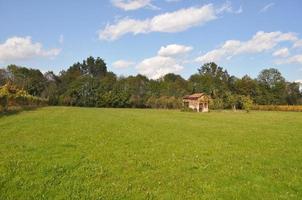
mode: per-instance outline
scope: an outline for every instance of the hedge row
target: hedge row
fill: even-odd
[[[302,105],[255,105],[251,108],[254,110],[258,110],[271,111],[289,111],[302,112]]]
[[[48,100],[43,98],[33,96],[27,93],[26,91],[19,89],[12,85],[8,84],[5,85],[0,87],[0,112],[17,109],[28,107],[32,107],[45,106],[48,104]]]
[[[160,97],[151,96],[147,101],[146,103],[147,107],[153,108],[168,109],[178,109],[182,108],[182,99],[180,98],[164,96]]]

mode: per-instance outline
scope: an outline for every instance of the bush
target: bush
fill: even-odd
[[[222,99],[220,98],[214,98],[216,99],[211,99],[209,103],[209,108],[215,110],[225,109],[224,108],[224,103]]]
[[[0,111],[4,111],[5,112],[9,110],[11,108],[18,108],[38,106],[43,106],[47,105],[48,101],[47,99],[37,97],[30,95],[25,91],[19,89],[12,85],[8,84],[5,85],[0,87],[0,107],[1,107]]]
[[[147,107],[153,108],[170,109],[180,109],[182,106],[182,100],[173,96],[169,97],[170,96],[164,96],[158,97],[153,96],[149,97],[146,103]]]
[[[253,103],[252,99],[248,96],[241,95],[240,97],[239,95],[239,101],[242,106],[242,109],[246,110],[248,112],[251,110]]]

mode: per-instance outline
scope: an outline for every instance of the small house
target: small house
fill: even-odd
[[[183,99],[183,105],[185,108],[189,108],[194,110],[198,112],[208,112],[209,110],[208,105],[209,107],[209,101],[210,97],[203,93],[194,93],[196,94],[188,95],[184,96]]]

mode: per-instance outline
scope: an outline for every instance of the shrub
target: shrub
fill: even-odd
[[[47,105],[48,100],[43,98],[36,97],[28,94],[26,91],[19,89],[12,85],[8,84],[5,85],[0,87],[0,107],[1,107],[0,111],[7,111],[11,108],[21,108],[31,106],[31,107],[36,106],[42,106]]]
[[[186,107],[182,107],[181,110],[181,112],[193,112],[194,110],[192,108]]]
[[[252,99],[248,96],[241,95],[240,97],[239,95],[239,101],[242,106],[242,109],[246,110],[248,112],[251,110],[253,103]]]
[[[153,96],[149,97],[146,103],[147,107],[154,108],[171,109],[178,109],[182,107],[182,100],[173,96],[171,97],[167,96],[163,96],[159,97],[158,97]]]
[[[209,103],[209,108],[215,110],[223,109],[224,108],[224,104],[222,99],[220,98],[214,98],[216,99],[211,99]]]

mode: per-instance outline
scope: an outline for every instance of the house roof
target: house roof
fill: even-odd
[[[191,95],[187,95],[183,97],[183,99],[196,100],[203,96],[205,96],[205,94],[203,93],[195,93]]]

